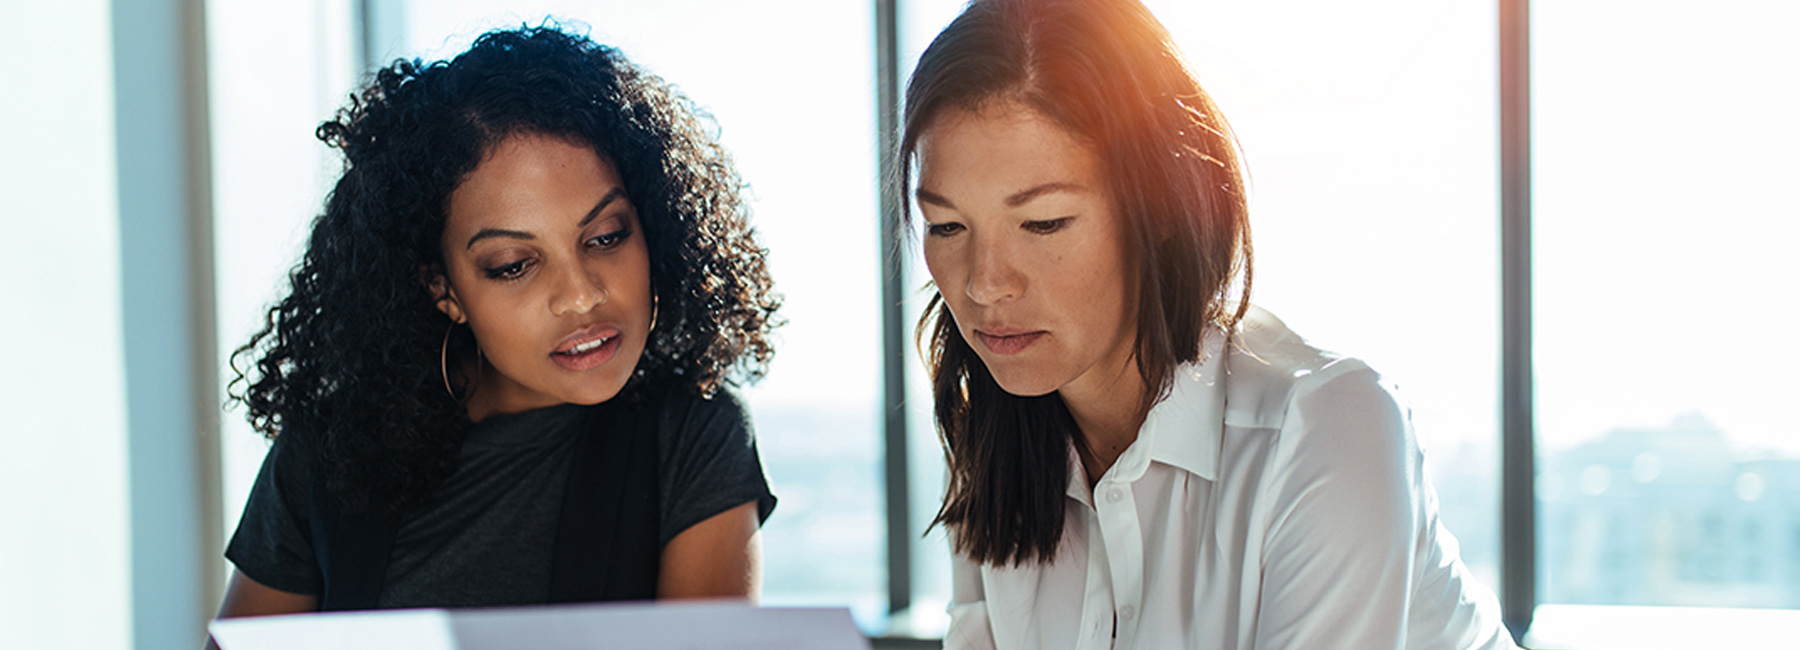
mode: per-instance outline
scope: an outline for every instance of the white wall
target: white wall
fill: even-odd
[[[214,173],[213,195],[220,387],[227,386],[235,375],[227,363],[233,350],[260,328],[266,308],[287,292],[286,274],[297,262],[314,216],[322,211],[324,194],[342,171],[340,156],[313,137],[314,129],[337,110],[355,86],[350,0],[315,0],[273,3],[254,0],[215,0],[208,3],[208,54],[212,91],[210,100]],[[221,420],[223,538],[233,532],[268,445],[248,426],[241,408],[229,405]]]
[[[55,3],[6,0],[0,7],[12,28],[0,44],[1,123],[8,127],[0,163],[0,218],[9,244],[0,259],[0,412],[0,540],[0,648],[124,648],[132,644],[127,454],[113,99],[112,35],[106,0],[71,0]]]

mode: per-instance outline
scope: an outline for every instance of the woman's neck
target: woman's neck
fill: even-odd
[[[516,388],[517,384],[504,379],[493,365],[475,361],[463,364],[462,372],[465,379],[468,392],[464,405],[469,421],[478,423],[494,415],[517,413],[555,405],[560,402],[548,400],[542,395],[526,393],[508,388]]]
[[[1111,370],[1095,369],[1085,376],[1059,390],[1059,394],[1069,409],[1085,443],[1080,455],[1089,486],[1094,485],[1136,439],[1146,416],[1141,409],[1146,388],[1134,361],[1129,360]]]

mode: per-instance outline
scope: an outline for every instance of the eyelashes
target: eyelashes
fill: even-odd
[[[609,250],[617,247],[629,239],[635,233],[628,227],[624,227],[614,231],[596,236],[587,240],[586,245],[603,250]]]
[[[1064,229],[1075,217],[1062,217],[1056,219],[1032,221],[1025,222],[1021,227],[1026,230],[1038,234],[1050,234]]]
[[[1065,229],[1076,217],[1069,216],[1054,219],[1026,221],[1019,226],[1023,229],[1034,234],[1046,235],[1054,233]],[[936,224],[927,224],[926,230],[927,236],[946,237],[954,235],[964,230],[963,224],[955,222],[945,222]]]
[[[527,257],[513,262],[485,268],[483,270],[484,275],[490,280],[510,281],[519,279],[538,263],[536,258]],[[587,239],[582,243],[585,249],[596,252],[607,252],[617,249],[628,241],[635,233],[631,228],[625,227]]]
[[[485,269],[485,274],[489,279],[502,280],[512,280],[522,276],[525,271],[534,261],[528,258],[504,265]]]

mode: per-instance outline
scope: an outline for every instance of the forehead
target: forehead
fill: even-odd
[[[1099,192],[1104,189],[1101,160],[1094,148],[1042,114],[1016,103],[1007,102],[971,110],[956,109],[939,116],[919,139],[919,187],[957,202],[1000,198],[1046,183],[1058,182],[1082,185]]]
[[[571,216],[578,218],[591,209],[596,201],[621,183],[616,168],[590,146],[557,137],[538,134],[521,134],[508,137],[490,148],[481,161],[452,192],[448,205],[447,230],[474,227],[495,222],[516,222],[546,219],[561,221]]]

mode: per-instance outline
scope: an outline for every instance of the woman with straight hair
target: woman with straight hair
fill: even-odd
[[[760,377],[772,355],[770,338],[778,305],[733,164],[694,105],[666,82],[585,36],[547,26],[491,31],[448,61],[401,60],[382,70],[317,137],[344,153],[345,165],[283,297],[233,359],[249,361],[233,387],[255,427],[273,441],[225,555],[236,566],[220,617],[329,610],[484,606],[675,598],[756,598],[760,583],[759,527],[776,504],[761,469],[749,418],[727,385]]]
[[[1405,410],[1388,381],[1360,361],[1314,348],[1268,313],[1250,305],[1251,250],[1242,166],[1229,127],[1188,69],[1165,29],[1135,0],[975,0],[924,51],[907,90],[900,168],[923,219],[923,252],[937,291],[918,330],[932,376],[937,423],[949,466],[947,491],[936,522],[947,527],[956,557],[948,648],[1513,648],[1491,591],[1473,581],[1442,523]]]

